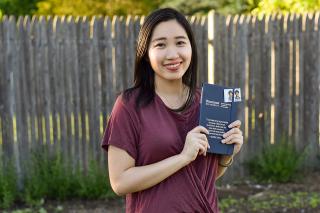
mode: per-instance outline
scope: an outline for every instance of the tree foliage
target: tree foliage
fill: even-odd
[[[145,15],[151,11],[157,8],[161,1],[161,0],[150,1],[144,0],[140,0],[136,1],[132,0],[42,0],[37,4],[38,8],[37,14],[46,15],[50,14],[63,15],[85,16],[100,15],[106,15],[110,16],[117,15],[126,15],[128,14],[133,15]]]
[[[151,1],[147,0],[0,0],[0,18],[2,14],[19,15],[35,14],[48,15],[68,15],[81,16],[104,15],[112,16],[115,15],[146,15],[156,8],[171,7],[175,8],[187,15],[204,14],[208,13],[211,9],[223,14],[240,14],[244,13],[263,14],[267,14],[275,12],[285,13],[290,12],[298,13],[320,11],[320,0],[187,0],[155,0]]]
[[[32,14],[37,10],[37,6],[36,4],[41,0],[0,0],[0,17],[2,13],[3,14],[22,15]]]
[[[320,0],[263,0],[261,1],[260,1],[257,7],[253,9],[252,13],[257,14],[262,14],[281,13],[291,13],[289,12],[296,13],[312,12],[319,11],[320,9]]]
[[[177,9],[185,14],[189,15],[200,14],[205,14],[209,12],[210,10],[214,10],[220,13],[225,14],[234,14],[245,13],[249,12],[258,6],[258,4],[260,0],[218,0],[214,1],[210,0],[187,0],[189,1],[181,0],[167,0],[166,2],[161,5],[161,7],[172,7]]]

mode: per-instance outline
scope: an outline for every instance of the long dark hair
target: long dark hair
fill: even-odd
[[[175,10],[170,8],[162,8],[164,9],[159,9],[151,13],[145,20],[140,30],[138,37],[136,52],[135,64],[134,81],[134,86],[124,91],[124,99],[128,100],[132,91],[138,89],[138,93],[137,97],[135,101],[137,107],[142,107],[147,105],[153,100],[155,95],[154,72],[148,60],[148,48],[152,34],[153,30],[159,23],[171,20],[175,20],[183,27],[186,32],[191,45],[192,51],[192,55],[190,65],[185,73],[182,78],[183,83],[189,87],[189,93],[188,98],[185,104],[180,108],[176,111],[180,111],[190,104],[196,92],[197,74],[197,64],[198,58],[196,45],[193,33],[190,25],[186,18],[182,14]]]

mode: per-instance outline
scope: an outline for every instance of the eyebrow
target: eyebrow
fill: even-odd
[[[164,37],[160,37],[158,38],[157,38],[151,41],[152,43],[158,41],[162,40],[166,40],[168,38]],[[188,39],[184,36],[175,36],[177,37],[173,37],[176,39]]]

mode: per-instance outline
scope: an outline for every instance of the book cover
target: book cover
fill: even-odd
[[[207,151],[209,153],[214,153],[218,154],[231,155],[233,152],[234,144],[223,144],[221,141],[225,132],[229,131],[228,125],[232,122],[236,120],[236,116],[238,104],[241,100],[241,92],[240,88],[234,88],[221,86],[219,85],[204,83],[202,86],[200,113],[199,125],[203,126],[208,129],[209,133],[207,136],[210,147]]]

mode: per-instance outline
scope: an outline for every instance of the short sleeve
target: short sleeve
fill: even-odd
[[[139,134],[139,123],[133,108],[130,108],[130,105],[126,105],[123,103],[122,96],[119,96],[116,101],[107,124],[102,141],[101,145],[104,150],[108,151],[108,145],[112,145],[124,150],[132,157],[136,160],[137,158],[137,149]]]

